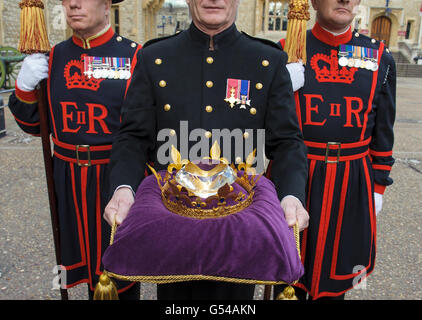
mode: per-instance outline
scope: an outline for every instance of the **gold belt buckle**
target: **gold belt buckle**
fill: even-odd
[[[90,148],[90,146],[88,145],[76,145],[76,154],[77,162],[78,166],[88,167],[91,166]],[[87,158],[88,163],[84,164],[80,162],[79,155],[79,148],[87,148],[87,154],[88,160]]]
[[[325,158],[325,163],[338,163],[340,161],[341,147],[341,143],[339,142],[327,142]],[[334,161],[332,161],[328,160],[329,153],[330,147],[330,146],[334,146],[332,145],[336,145],[338,146],[337,153],[337,159]]]

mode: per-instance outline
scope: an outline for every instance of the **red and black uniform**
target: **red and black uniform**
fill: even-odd
[[[102,217],[104,207],[108,199],[103,186],[105,173],[113,140],[120,125],[120,111],[130,79],[110,79],[103,76],[95,78],[86,76],[88,56],[104,62],[118,62],[128,68],[129,58],[133,67],[136,63],[136,53],[140,49],[139,45],[116,34],[111,27],[86,41],[75,36],[53,47],[49,59],[49,73],[47,88],[50,127],[54,148],[54,174],[60,226],[60,238],[62,250],[62,263],[66,271],[66,287],[70,288],[80,283],[88,283],[90,290],[94,289],[102,270],[101,256],[110,241],[110,227]],[[35,92],[25,92],[16,87],[16,92],[10,96],[9,106],[19,126],[26,132],[36,136],[40,134],[39,117]],[[118,284],[119,292],[128,288],[133,284],[122,282]]]
[[[393,126],[395,118],[396,74],[395,63],[391,54],[384,44],[349,30],[342,35],[334,36],[316,24],[307,34],[307,63],[305,69],[305,84],[296,94],[297,114],[308,150],[309,174],[307,192],[307,208],[310,216],[309,227],[302,233],[301,250],[302,258],[305,268],[305,273],[298,286],[306,291],[315,299],[325,296],[340,296],[373,271],[376,251],[376,217],[373,196],[374,192],[383,194],[386,187],[393,182],[389,175],[394,160],[392,156],[393,138]],[[347,45],[356,51],[373,53],[378,59],[378,67],[371,70],[339,65],[339,45]]]

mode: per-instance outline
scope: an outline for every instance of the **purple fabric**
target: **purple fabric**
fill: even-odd
[[[117,229],[113,243],[105,252],[102,260],[106,270],[119,275],[132,276],[195,275],[199,275],[278,282],[283,281],[289,283],[299,279],[303,273],[303,266],[298,255],[293,230],[287,226],[273,183],[262,176],[256,186],[253,204],[241,211],[221,218],[199,219],[184,217],[169,211],[163,204],[155,177],[152,175],[145,178],[137,191],[135,201],[125,220]]]

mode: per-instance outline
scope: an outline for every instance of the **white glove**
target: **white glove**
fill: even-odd
[[[374,198],[375,206],[376,216],[382,209],[383,195],[378,193],[374,192]]]
[[[296,91],[303,87],[305,82],[304,75],[305,69],[302,63],[298,62],[296,63],[290,63],[286,65],[287,68],[289,72],[292,84],[293,90],[294,91]]]
[[[27,92],[33,91],[39,82],[44,79],[48,78],[48,61],[49,57],[44,54],[40,53],[35,53],[37,54],[32,54],[26,57],[23,62],[19,73],[17,79],[17,87],[22,90]]]

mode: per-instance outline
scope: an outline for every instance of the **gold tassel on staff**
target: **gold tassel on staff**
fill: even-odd
[[[309,7],[308,0],[290,0],[289,5],[288,19],[288,23],[286,41],[285,45],[284,50],[288,55],[288,62],[291,63],[302,61],[303,64],[306,64],[306,34],[307,22],[310,18]]]
[[[21,22],[20,38],[18,50],[23,53],[29,54],[36,53],[48,53],[51,48],[48,39],[46,27],[43,10],[45,6],[41,0],[24,0],[19,3],[19,7],[21,8],[21,13],[20,24]]]

